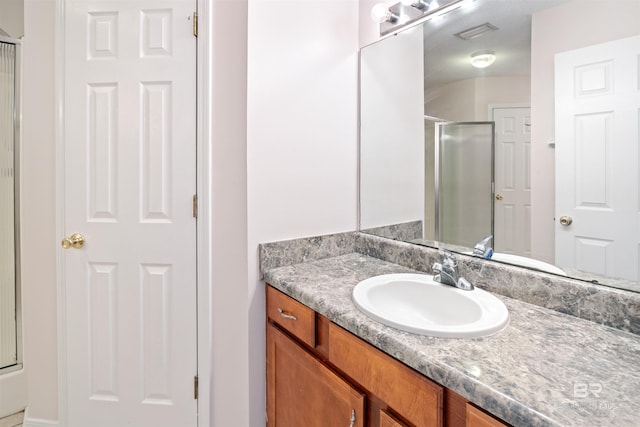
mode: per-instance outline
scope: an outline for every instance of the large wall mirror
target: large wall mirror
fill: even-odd
[[[384,237],[472,254],[475,246],[485,246],[475,252],[481,257],[640,292],[640,180],[638,175],[640,126],[640,1],[634,0],[477,0],[460,2],[458,8],[385,38],[361,50],[360,209],[360,230]]]

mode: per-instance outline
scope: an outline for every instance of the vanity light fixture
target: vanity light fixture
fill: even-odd
[[[475,0],[397,0],[396,4],[382,3],[376,4],[372,9],[371,16],[374,21],[380,24],[380,35],[385,36],[390,35],[409,27],[443,15],[451,11],[462,7],[475,1]]]
[[[386,4],[382,3],[378,3],[373,6],[371,13],[371,17],[374,22],[382,24],[382,23],[387,22],[394,24],[398,22],[399,15],[391,10]]]
[[[484,68],[488,67],[493,64],[496,58],[494,51],[488,50],[484,50],[482,51],[478,51],[471,54],[470,61],[473,66],[477,68]]]
[[[405,6],[410,6],[415,8],[419,10],[424,10],[430,7],[430,3],[428,0],[401,0],[401,3]],[[435,1],[430,2],[432,3]],[[437,1],[434,2],[437,3]]]

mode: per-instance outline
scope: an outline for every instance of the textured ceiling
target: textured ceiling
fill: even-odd
[[[467,5],[453,11],[443,17],[424,23],[425,53],[425,88],[433,88],[450,82],[482,76],[530,75],[531,17],[532,13],[564,3],[568,0],[477,0]],[[477,69],[471,66],[469,60],[471,53],[480,50],[492,50],[496,52],[496,62],[486,69]],[[497,27],[497,31],[490,32],[471,40],[462,40],[454,34],[488,22]]]

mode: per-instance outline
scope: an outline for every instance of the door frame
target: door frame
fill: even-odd
[[[212,10],[207,0],[195,0],[199,22],[203,23],[198,30],[196,80],[197,89],[196,106],[196,149],[197,155],[196,190],[198,195],[197,250],[197,366],[199,380],[197,410],[197,424],[201,427],[210,426],[211,413],[212,341],[210,320],[212,311],[211,231],[211,196],[212,184],[209,175],[211,168],[211,151],[207,143],[210,138],[211,131],[209,106],[212,98],[209,78],[210,72],[211,42],[208,22],[212,19]],[[64,174],[65,167],[64,154],[64,88],[65,70],[64,66],[65,54],[64,46],[65,32],[65,5],[68,0],[55,0],[55,129],[56,221],[56,236],[62,236],[64,232],[65,209]],[[66,316],[65,267],[62,251],[58,250],[56,255],[57,319],[58,395],[58,426],[67,426],[68,418],[67,377],[68,373],[66,345]]]

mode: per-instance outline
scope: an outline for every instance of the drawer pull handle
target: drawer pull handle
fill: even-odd
[[[287,319],[294,320],[294,321],[297,320],[296,316],[286,313],[285,311],[280,308],[278,308],[278,311],[282,317]]]
[[[355,411],[356,410],[352,409],[350,423],[349,427],[354,427],[356,422],[356,418]]]

